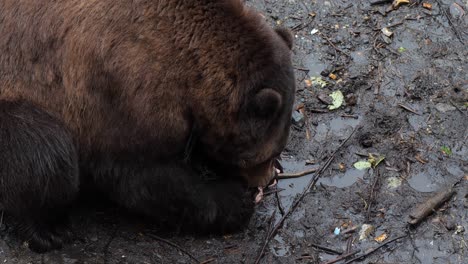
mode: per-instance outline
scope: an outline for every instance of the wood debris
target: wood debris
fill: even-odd
[[[420,205],[410,213],[408,223],[412,225],[415,225],[421,222],[435,210],[439,207],[445,202],[449,200],[456,192],[452,188],[448,188],[443,190],[439,192],[434,196],[430,198]]]

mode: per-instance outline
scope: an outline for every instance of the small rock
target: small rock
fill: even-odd
[[[449,229],[450,231],[455,229],[456,225],[454,221],[452,220],[454,219],[448,218],[446,220],[445,218],[444,224],[448,231]]]
[[[456,3],[452,3],[449,10],[450,10],[450,14],[453,18],[458,19],[462,18],[464,16],[465,12],[462,7],[458,4]]]
[[[373,141],[372,137],[369,133],[365,133],[359,137],[359,141],[361,145],[365,148],[369,148],[373,146]]]
[[[388,37],[384,35],[382,35],[382,38],[386,44],[391,44],[392,42],[392,40]]]
[[[294,111],[292,114],[292,120],[293,124],[299,127],[301,127],[303,126],[305,121],[304,116],[301,112],[297,111]]]
[[[345,111],[346,114],[352,114],[353,113],[353,109],[350,107],[346,107],[344,111]]]
[[[327,94],[321,93],[317,95],[317,98],[323,103],[327,105],[331,105],[333,101],[332,102],[332,98]]]
[[[381,29],[381,31],[385,36],[390,37],[393,35],[393,34],[394,33],[387,28],[385,27]]]
[[[334,67],[331,65],[330,65],[320,73],[323,77],[328,77],[330,74],[331,73],[333,72]]]
[[[464,226],[460,225],[459,224],[456,228],[456,231],[454,231],[458,234],[460,234],[464,232],[465,230]]]
[[[346,102],[348,106],[352,106],[356,105],[357,102],[356,97],[353,93],[349,93],[351,94],[346,95]]]
[[[370,234],[374,231],[374,227],[371,225],[367,224],[363,224],[360,231],[359,232],[359,240],[364,240],[368,238]]]
[[[453,106],[448,104],[441,103],[437,103],[439,104],[436,104],[435,108],[440,112],[444,113],[449,111],[453,111],[457,109]]]

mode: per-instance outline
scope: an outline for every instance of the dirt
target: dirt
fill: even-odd
[[[304,114],[296,113],[304,121],[295,123],[289,142],[281,160],[286,172],[296,172],[322,165],[355,128],[355,133],[345,145],[339,149],[330,165],[268,244],[260,263],[324,263],[340,256],[315,247],[319,245],[344,253],[358,250],[356,257],[400,235],[410,235],[390,243],[354,263],[468,263],[468,154],[467,137],[468,113],[467,42],[468,6],[467,0],[427,0],[433,10],[424,9],[420,0],[386,13],[391,3],[370,6],[371,1],[319,0],[248,0],[247,4],[256,7],[272,25],[279,24],[292,28],[295,35],[294,60],[297,79],[296,106],[303,106]],[[103,205],[92,210],[77,208],[74,212],[74,229],[79,239],[61,250],[42,255],[34,254],[16,239],[7,223],[1,224],[0,259],[3,263],[189,263],[194,262],[179,249],[148,235],[160,233],[138,219]],[[249,227],[243,232],[217,237],[168,236],[164,237],[204,263],[254,263],[264,243],[271,218],[276,224],[281,217],[276,196],[270,193],[258,207]],[[412,210],[439,191],[457,182],[456,194],[417,226],[409,227],[406,222]],[[278,184],[281,206],[287,210],[315,175],[308,175],[301,178],[282,180]],[[345,104],[336,110],[328,111],[323,99],[337,89],[345,95]],[[369,152],[386,157],[376,168],[360,170],[353,167],[354,162],[367,159]],[[316,85],[308,86],[305,80],[327,72],[334,72],[337,78],[322,77],[328,84],[323,88]],[[364,224],[374,227],[365,239],[360,240],[360,231]],[[387,25],[394,35],[384,40],[381,29]],[[388,237],[379,243],[374,239],[383,235]]]

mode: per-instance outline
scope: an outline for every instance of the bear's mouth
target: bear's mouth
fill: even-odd
[[[241,174],[247,182],[249,187],[265,187],[272,183],[275,179],[278,174],[283,172],[283,168],[277,158],[272,158],[262,163],[252,167],[243,169]]]

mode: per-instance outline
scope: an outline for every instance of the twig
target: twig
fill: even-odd
[[[370,191],[368,202],[368,206],[366,216],[366,222],[369,222],[372,206],[375,199],[376,188],[378,184],[380,176],[380,174],[378,171],[374,174],[376,175],[374,181],[373,185]]]
[[[272,230],[273,230],[273,226],[274,222],[273,220],[275,216],[276,212],[276,209],[272,214],[269,220],[269,226],[266,234],[266,238],[263,246],[261,250],[261,252],[258,256],[255,262],[257,264],[258,264],[263,256],[265,249],[268,244],[270,235]]]
[[[216,260],[215,258],[212,258],[208,259],[200,263],[201,264],[207,264],[212,262]]]
[[[333,260],[331,260],[327,262],[323,263],[324,264],[333,264],[347,258],[356,254],[360,252],[360,250],[355,250],[357,251],[353,251],[353,252],[342,255]]]
[[[452,101],[449,102],[463,115],[465,115],[465,113]]]
[[[379,94],[380,88],[382,84],[382,80],[383,72],[382,62],[379,62],[378,71],[378,81],[375,88],[374,89],[374,93],[375,95]]]
[[[296,178],[304,176],[315,172],[318,171],[318,168],[315,168],[307,170],[301,172],[293,173],[282,173],[278,174],[277,178],[280,179],[285,179]]]
[[[258,264],[263,256],[266,247],[270,241],[276,234],[280,228],[281,228],[285,221],[296,209],[305,196],[308,191],[314,186],[320,177],[323,172],[329,167],[336,154],[349,140],[359,128],[359,126],[353,130],[350,134],[338,147],[330,156],[327,160],[315,174],[309,182],[307,186],[300,195],[294,202],[292,206],[290,207],[286,213],[269,233],[265,240],[264,246],[262,248],[254,264]]]
[[[422,115],[410,107],[402,104],[400,103],[401,104],[397,104],[404,109],[417,115]]]
[[[360,117],[356,115],[346,114],[342,114],[341,117],[346,118],[350,118],[357,119]]]
[[[307,16],[308,21],[306,23],[302,22],[295,26],[290,29],[293,31],[299,31],[309,26],[313,21],[313,19],[309,19]]]
[[[264,196],[275,193],[278,193],[286,189],[281,188],[277,188],[273,190],[265,191],[263,194]]]
[[[379,5],[389,3],[393,1],[394,0],[371,0],[370,3],[371,7],[373,5]]]
[[[350,260],[344,263],[347,264],[352,263],[352,262],[366,258],[368,256],[379,249],[393,242],[408,236],[408,234],[407,234],[400,236],[393,239],[389,240],[388,241],[373,249],[369,250],[365,253]]]
[[[343,252],[320,245],[312,243],[310,245],[313,247],[320,249],[327,252],[336,254],[340,255],[344,253]]]
[[[275,194],[277,202],[278,209],[280,210],[281,215],[284,215],[285,211],[284,213],[284,208],[282,204],[281,200],[279,196],[279,192],[277,192],[279,191],[275,192]],[[277,185],[276,188],[277,189],[278,189]]]
[[[337,51],[347,56],[347,57],[351,57],[348,53],[335,46],[330,39],[320,32],[319,31],[319,35],[326,40],[329,44],[331,46]],[[337,58],[336,53],[336,52],[335,53],[335,59]]]
[[[294,69],[301,71],[307,72],[311,71],[309,69],[296,66],[294,66]]]
[[[413,225],[415,225],[419,223],[425,219],[428,216],[436,209],[453,196],[456,192],[450,187],[439,192],[434,196],[430,198],[423,203],[421,204],[409,215],[411,219],[407,222]]]
[[[110,245],[115,238],[117,232],[119,228],[119,226],[115,226],[114,231],[113,229],[112,233],[104,247],[103,251],[104,253],[104,263],[108,263],[108,257],[109,249]]]
[[[357,230],[358,226],[355,226],[353,227],[342,232],[341,231],[341,235],[345,235],[346,234],[351,233]]]
[[[200,261],[189,252],[178,245],[172,242],[158,236],[150,233],[145,234],[149,237],[153,238],[153,239],[167,244],[177,249],[185,254],[196,263],[200,264]]]
[[[310,112],[317,113],[328,113],[329,111],[325,109],[309,109]]]
[[[440,9],[443,13],[444,15],[447,19],[458,40],[463,44],[465,44],[463,40],[463,39],[452,21],[446,11],[443,7],[441,2],[439,1],[441,0],[436,0],[436,1],[438,4]]]

